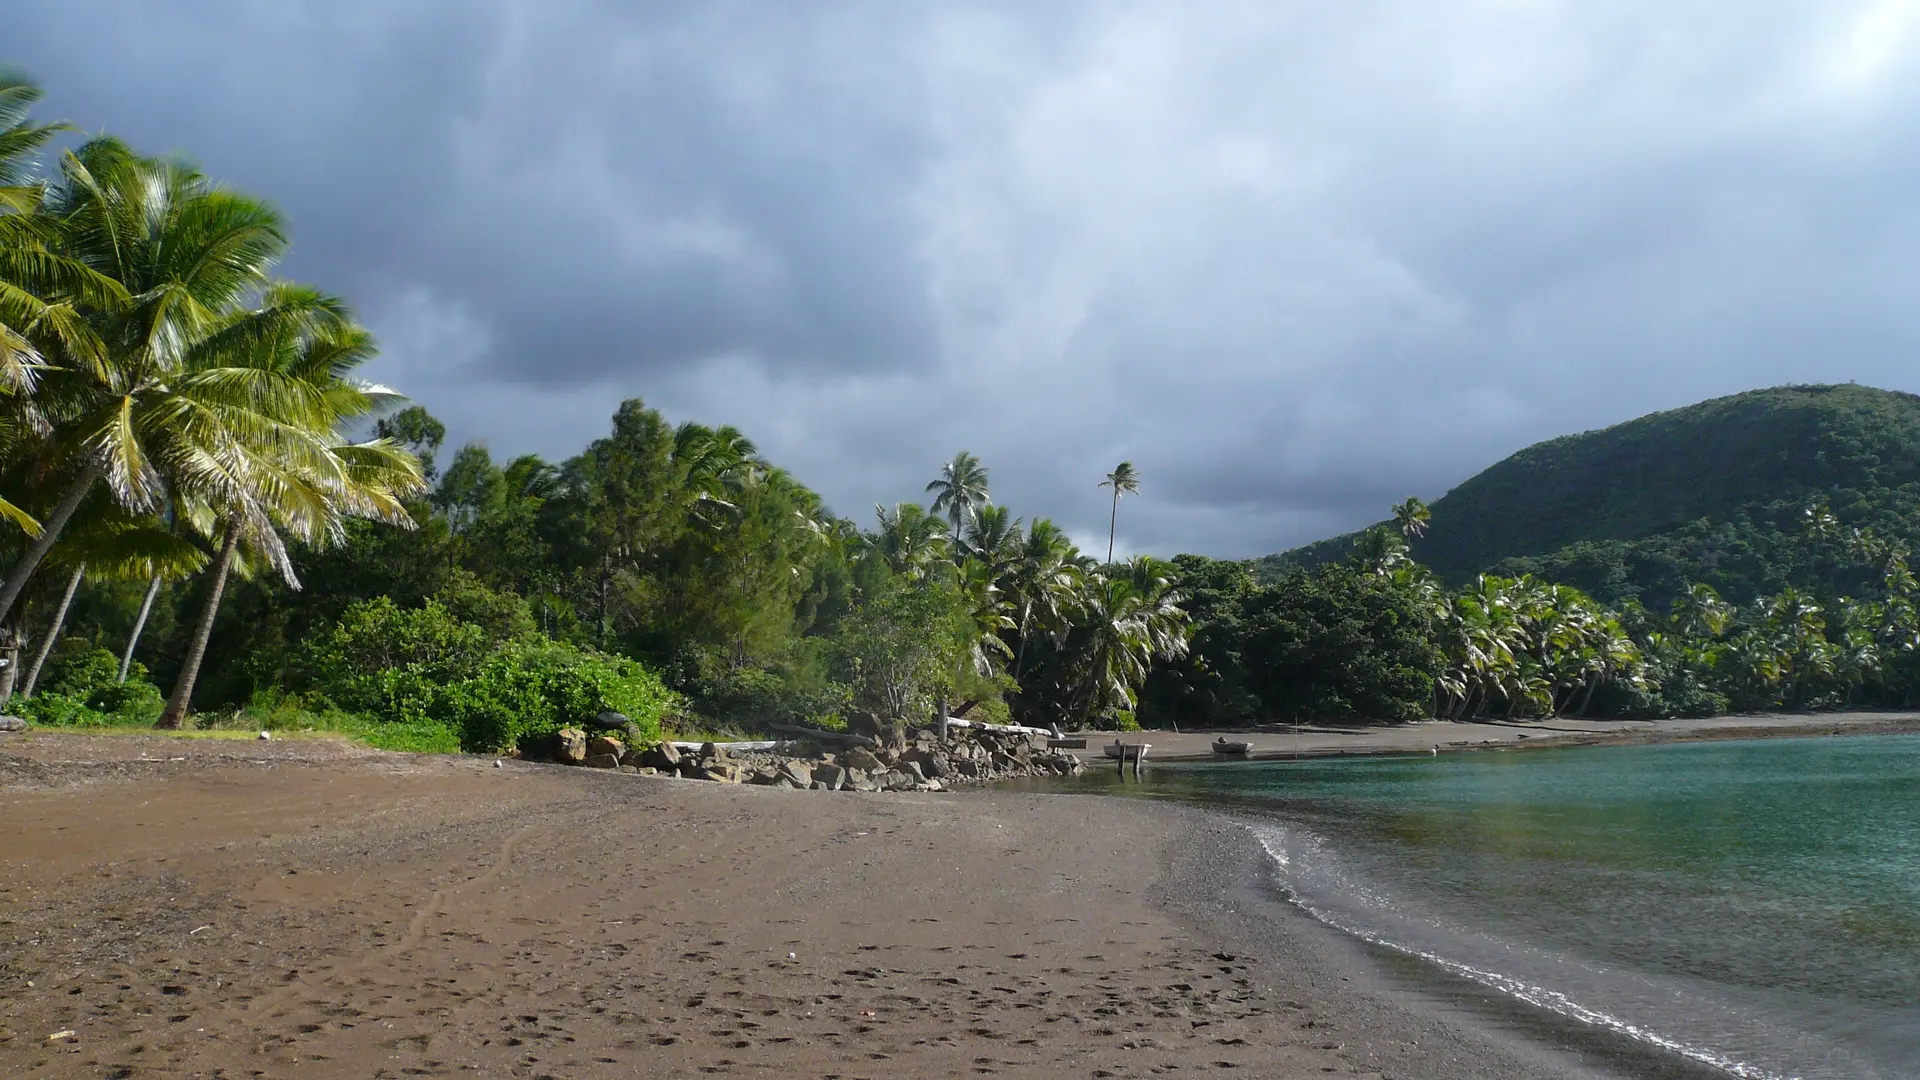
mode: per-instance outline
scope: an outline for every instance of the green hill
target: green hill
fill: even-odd
[[[1662,606],[1687,581],[1707,581],[1736,602],[1792,584],[1845,592],[1851,575],[1843,537],[1863,525],[1912,546],[1920,546],[1920,396],[1853,385],[1781,387],[1733,395],[1530,446],[1467,480],[1432,505],[1430,529],[1412,553],[1453,583],[1483,572],[1531,572],[1576,585],[1609,602],[1631,597]],[[1312,564],[1345,555],[1356,533],[1256,561],[1256,570],[1269,573],[1288,564]],[[1811,538],[1804,527],[1804,509],[1824,498],[1842,527],[1833,538]]]

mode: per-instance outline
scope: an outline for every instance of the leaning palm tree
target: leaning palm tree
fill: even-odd
[[[1139,493],[1139,476],[1131,462],[1122,461],[1112,472],[1108,473],[1098,487],[1108,488],[1112,489],[1112,508],[1110,514],[1110,537],[1107,561],[1109,565],[1113,562],[1113,557],[1117,525],[1117,505],[1123,493]]]
[[[35,397],[48,433],[43,442],[48,462],[64,476],[61,495],[41,520],[43,528],[9,570],[0,591],[0,622],[7,617],[26,582],[82,502],[99,483],[128,510],[150,510],[159,503],[163,479],[230,499],[246,488],[233,447],[237,432],[272,429],[260,413],[253,382],[211,374],[188,379],[186,358],[217,330],[228,339],[217,346],[229,349],[257,330],[260,320],[229,325],[226,317],[265,287],[267,270],[287,247],[280,216],[266,204],[219,189],[185,162],[143,158],[115,139],[101,137],[64,156],[60,176],[42,201],[40,213],[58,226],[57,252],[116,287],[75,298],[87,332],[61,344],[58,361],[43,371]],[[312,302],[304,293],[288,302]]]
[[[936,515],[945,514],[951,525],[952,546],[956,560],[961,555],[963,526],[974,519],[980,509],[991,502],[988,484],[988,471],[971,452],[961,451],[950,461],[943,464],[940,477],[928,483],[925,490],[935,493],[931,511]]]
[[[365,518],[412,527],[404,500],[426,488],[420,463],[410,452],[387,439],[348,443],[339,431],[399,397],[386,389],[351,378],[352,372],[376,352],[371,334],[350,321],[339,301],[288,285],[268,289],[259,308],[233,316],[188,360],[189,377],[246,384],[262,407],[258,425],[237,434],[229,449],[243,460],[244,484],[213,505],[223,518],[220,550],[212,566],[210,586],[173,691],[156,727],[177,728],[183,724],[226,583],[242,546],[278,570],[291,587],[298,587],[282,534],[319,547],[343,541],[346,518]]]

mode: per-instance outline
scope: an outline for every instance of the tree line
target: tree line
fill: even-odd
[[[1189,656],[1155,670],[1144,688],[1140,716],[1149,723],[1226,726],[1266,720],[1536,719],[1557,716],[1649,719],[1782,709],[1913,707],[1920,692],[1920,610],[1908,548],[1867,525],[1845,526],[1823,500],[1802,507],[1797,538],[1803,582],[1733,603],[1704,582],[1686,583],[1662,611],[1630,599],[1609,607],[1577,588],[1528,575],[1481,574],[1455,590],[1409,556],[1409,543],[1428,528],[1426,507],[1412,498],[1394,509],[1394,524],[1365,531],[1346,560],[1291,570],[1263,584],[1250,564],[1177,557],[1195,629]]]
[[[492,749],[611,705],[681,727],[843,723],[854,709],[912,718],[936,713],[1126,726],[1150,667],[1184,653],[1189,629],[1172,565],[1149,557],[1113,560],[1120,500],[1140,492],[1139,474],[1124,462],[1100,483],[1112,493],[1108,562],[1096,562],[1045,517],[1026,521],[992,502],[987,468],[964,451],[945,464],[918,501],[879,507],[866,525],[839,517],[735,428],[670,422],[637,399],[619,405],[607,434],[564,462],[527,455],[500,462],[479,442],[445,452],[446,428],[425,409],[356,376],[377,346],[344,299],[275,277],[290,236],[272,205],[215,183],[184,159],[144,156],[114,137],[94,137],[36,167],[61,125],[32,122],[35,86],[8,77],[0,94],[0,566],[0,701],[47,722],[181,724],[230,712],[351,726],[398,745]]]

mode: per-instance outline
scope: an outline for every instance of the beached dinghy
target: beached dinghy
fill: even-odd
[[[1224,738],[1217,738],[1212,745],[1213,753],[1225,755],[1246,756],[1250,751],[1251,747],[1249,742],[1239,741],[1229,741]]]

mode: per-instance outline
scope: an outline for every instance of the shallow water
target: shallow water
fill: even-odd
[[[1295,902],[1335,926],[1526,1002],[1749,1077],[1920,1078],[1920,735],[1717,742],[1415,757],[1152,767],[1139,790],[1219,805],[1251,820]],[[1111,774],[1095,771],[1086,784],[1111,784]]]

